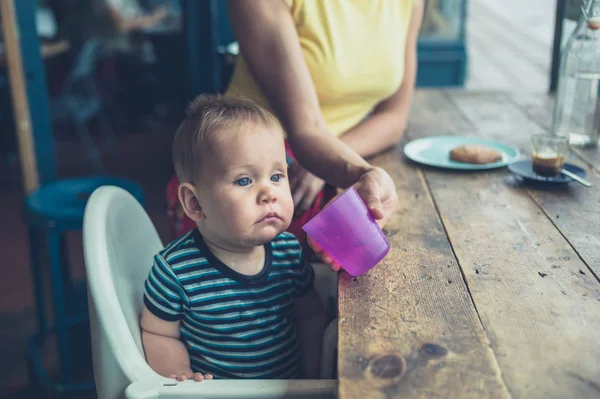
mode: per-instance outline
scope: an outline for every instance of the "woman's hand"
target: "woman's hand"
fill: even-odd
[[[381,228],[383,228],[391,216],[397,205],[398,199],[394,182],[389,174],[385,170],[376,167],[364,173],[354,185],[356,190],[369,210],[371,214]]]
[[[321,261],[329,265],[332,271],[339,271],[342,266],[338,263],[327,253],[307,234],[307,242],[309,246],[310,246]]]
[[[383,228],[391,216],[397,205],[398,200],[394,182],[387,172],[380,168],[373,168],[362,175],[358,182],[354,184],[355,189],[380,227]],[[339,271],[341,265],[338,263],[315,242],[307,235],[307,241],[309,245],[323,262],[329,264],[333,271]],[[336,196],[329,203],[335,200]]]
[[[197,382],[200,382],[204,380],[212,380],[213,376],[211,374],[193,373],[190,369],[190,371],[184,373],[178,374],[180,375],[173,374],[169,375],[169,378],[175,379],[182,382],[188,380],[188,379],[192,379]]]
[[[298,162],[294,162],[289,168],[289,174],[290,186],[295,207],[295,214],[300,215],[307,211],[312,205],[320,191],[325,187],[325,181],[317,177],[302,167]]]

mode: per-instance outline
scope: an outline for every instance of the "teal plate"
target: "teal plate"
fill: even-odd
[[[415,162],[431,166],[449,169],[462,170],[485,170],[503,167],[516,160],[519,155],[519,151],[515,148],[502,143],[486,139],[474,137],[445,136],[423,138],[412,141],[405,145],[404,150],[404,154],[410,159]],[[496,162],[487,164],[472,164],[457,162],[450,159],[450,152],[453,148],[469,144],[476,144],[488,146],[498,151],[502,154],[502,159]]]

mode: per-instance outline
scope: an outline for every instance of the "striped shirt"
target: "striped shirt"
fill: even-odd
[[[265,246],[265,261],[263,269],[256,275],[243,275],[226,266],[209,250],[199,232],[195,229],[172,243],[154,257],[154,262],[145,285],[144,303],[150,312],[165,321],[180,321],[181,338],[189,352],[193,372],[210,373],[216,378],[231,378],[289,379],[298,377],[300,358],[299,339],[293,317],[293,298],[306,294],[313,286],[314,272],[309,263],[302,261],[302,248],[291,233],[282,233]]]

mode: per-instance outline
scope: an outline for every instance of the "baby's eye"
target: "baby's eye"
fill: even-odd
[[[271,181],[275,182],[279,182],[282,176],[282,174],[280,173],[278,173],[271,176]]]
[[[240,186],[248,186],[251,182],[251,180],[247,177],[243,177],[245,178],[238,179],[235,183]]]

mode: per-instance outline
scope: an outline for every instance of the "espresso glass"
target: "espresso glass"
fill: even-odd
[[[531,145],[532,167],[534,172],[539,175],[547,177],[554,177],[559,175],[564,165],[569,148],[568,138],[563,136],[554,136],[543,134],[536,134],[531,137]]]

